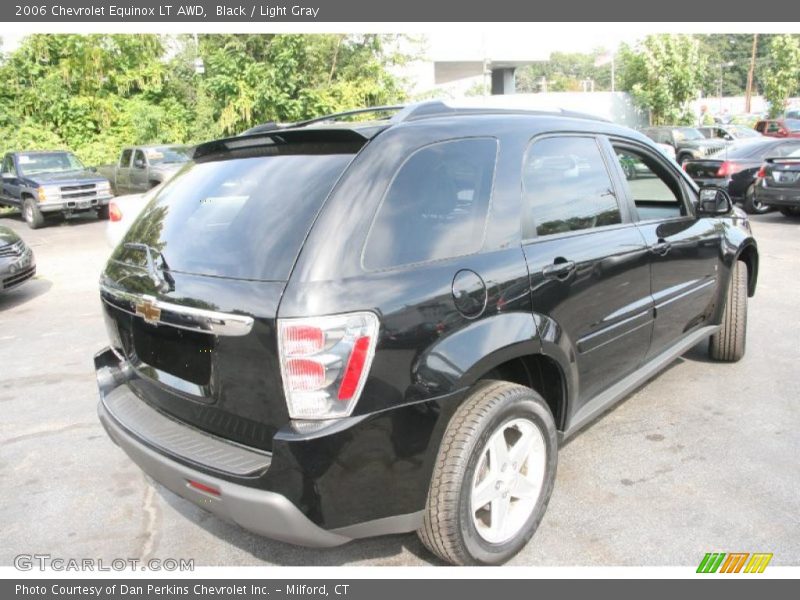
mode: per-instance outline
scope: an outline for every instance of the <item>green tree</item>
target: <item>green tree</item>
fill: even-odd
[[[634,47],[623,45],[620,51],[620,89],[628,91],[632,94],[634,101],[641,109],[649,111],[651,124],[691,124],[694,120],[689,104],[698,94],[706,64],[705,58],[700,52],[700,43],[691,36],[670,34],[648,35],[642,42]]]
[[[73,149],[88,165],[114,161],[121,145],[170,142],[194,143],[221,135],[235,134],[262,121],[295,121],[342,109],[396,102],[405,98],[404,82],[393,74],[393,67],[409,58],[398,50],[399,36],[377,35],[200,35],[198,48],[192,36],[39,34],[27,37],[14,52],[0,56],[0,151],[59,146]],[[195,73],[194,62],[199,55],[205,63],[205,75]]]
[[[542,91],[542,78],[547,81],[547,91],[553,92],[572,91],[583,91],[583,80],[594,80],[595,91],[608,91],[611,87],[611,65],[594,66],[598,56],[606,54],[604,49],[599,48],[590,53],[575,53],[553,52],[548,60],[517,69],[516,86],[518,93],[529,93]]]
[[[800,44],[795,36],[787,35],[780,35],[772,38],[769,45],[771,63],[766,69],[763,78],[764,97],[769,103],[769,115],[773,118],[782,115],[785,109],[788,98],[800,89]]]

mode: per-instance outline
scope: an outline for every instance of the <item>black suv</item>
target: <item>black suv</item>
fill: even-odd
[[[712,358],[735,362],[745,353],[746,298],[755,291],[759,255],[745,215],[734,210],[725,191],[698,187],[646,137],[626,128],[576,114],[458,109],[434,102],[397,109],[391,117],[356,124],[333,116],[285,128],[268,126],[252,134],[200,144],[191,162],[156,194],[114,251],[101,278],[101,295],[111,346],[96,356],[100,418],[113,440],[153,478],[177,494],[254,532],[297,544],[332,547],[356,538],[417,530],[425,545],[445,560],[461,564],[501,563],[513,555],[534,535],[553,488],[559,444],[691,347],[708,338]],[[636,161],[637,178],[626,180],[620,161]]]

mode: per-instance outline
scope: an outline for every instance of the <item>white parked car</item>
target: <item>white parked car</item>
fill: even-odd
[[[113,248],[118,245],[133,222],[149,201],[160,187],[158,186],[143,194],[133,194],[118,196],[112,199],[109,204],[109,216],[106,228],[106,238],[109,245]]]

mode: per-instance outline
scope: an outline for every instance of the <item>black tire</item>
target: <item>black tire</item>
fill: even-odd
[[[789,217],[793,217],[800,216],[800,209],[793,207],[780,207],[780,211],[784,216]]]
[[[35,200],[29,196],[23,199],[22,210],[22,214],[26,223],[30,229],[37,229],[41,227],[45,224],[45,219]]]
[[[709,356],[714,360],[726,362],[735,362],[741,359],[745,354],[746,342],[748,284],[748,272],[746,264],[741,261],[735,261],[726,297],[726,301],[720,330],[709,339]]]
[[[693,155],[685,153],[679,155],[677,161],[679,165],[683,165],[686,162],[693,159]]]
[[[109,218],[109,205],[105,205],[98,208],[97,213],[98,219],[103,220],[108,220]]]
[[[755,191],[755,186],[753,183],[747,190],[743,202],[743,209],[749,214],[764,214],[770,211],[771,207],[763,204],[756,198]]]
[[[471,394],[451,418],[441,444],[432,476],[422,528],[417,533],[424,545],[444,561],[460,565],[500,564],[506,562],[525,546],[536,530],[544,514],[554,485],[557,461],[557,440],[555,423],[546,402],[535,392],[529,388],[507,382],[486,380],[477,384]],[[489,469],[489,462],[482,462],[487,445],[493,434],[502,431],[504,446],[507,441],[506,432],[513,431],[509,425],[522,422],[537,428],[530,429],[543,449],[543,462],[536,467],[528,465],[528,458],[508,472],[513,477],[514,470],[527,473],[529,468],[543,472],[537,495],[529,496],[535,502],[526,520],[524,511],[521,515],[523,521],[510,538],[499,543],[489,543],[477,529],[473,519],[473,515],[494,504],[488,503],[473,513],[471,504],[476,471],[482,464],[488,479],[494,471]],[[505,490],[503,497],[509,496],[509,507],[515,493]],[[506,490],[510,490],[512,486],[506,479]]]

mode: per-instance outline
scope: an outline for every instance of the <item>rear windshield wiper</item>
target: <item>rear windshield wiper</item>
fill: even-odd
[[[174,280],[169,272],[169,267],[163,252],[153,247],[143,243],[133,243],[129,242],[124,244],[125,248],[133,250],[139,250],[145,253],[147,264],[147,270],[151,280],[157,287],[160,291],[170,291],[174,290]],[[157,268],[153,257],[154,255],[161,259],[161,269]]]

